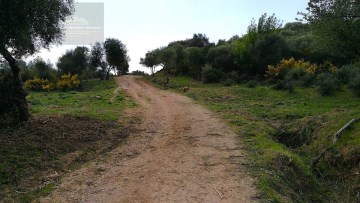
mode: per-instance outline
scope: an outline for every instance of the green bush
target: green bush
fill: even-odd
[[[272,89],[279,90],[284,90],[285,88],[285,81],[283,80],[277,80],[275,84],[271,86]]]
[[[307,87],[311,85],[313,81],[313,77],[304,69],[300,68],[294,68],[290,70],[286,73],[285,78],[285,83],[291,83],[295,86],[302,86]]]
[[[249,79],[249,75],[245,73],[241,74],[239,77],[239,81],[240,83],[244,83]]]
[[[231,79],[234,83],[238,83],[240,80],[239,73],[237,71],[233,71],[231,72],[230,72],[226,74],[227,76],[227,78]]]
[[[321,95],[329,95],[337,89],[339,88],[339,81],[335,75],[330,73],[322,73],[318,75],[316,79],[316,83],[318,86],[319,91]]]
[[[358,73],[350,79],[349,85],[348,83],[350,89],[353,91],[356,96],[360,97],[360,72]]]
[[[255,88],[257,84],[258,83],[254,80],[251,80],[245,85],[249,88]]]
[[[149,74],[143,71],[135,70],[137,71],[133,71],[129,74],[131,75],[146,76],[150,75]]]
[[[347,65],[346,65],[337,70],[337,76],[340,81],[345,84],[348,84],[350,81],[354,76],[355,75],[360,74],[360,62],[359,62],[351,64]]]
[[[228,86],[228,87],[233,85],[234,83],[234,81],[230,78],[227,79],[223,82],[224,86]]]
[[[286,81],[285,80],[283,89],[287,90],[289,93],[293,93],[295,92],[295,88],[297,85],[298,84],[294,81]]]
[[[209,65],[207,65],[203,68],[202,75],[202,82],[207,83],[217,83],[221,81],[224,75],[224,73],[220,70],[216,69]]]

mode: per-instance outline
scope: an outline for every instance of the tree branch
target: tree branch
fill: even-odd
[[[14,75],[14,76],[19,74],[20,70],[20,69],[17,62],[15,58],[13,58],[9,51],[4,47],[0,47],[0,52],[3,56],[8,62]]]

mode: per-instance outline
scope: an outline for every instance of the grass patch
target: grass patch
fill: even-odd
[[[122,91],[115,91],[117,86],[114,80],[104,81],[93,80],[84,82],[81,91],[59,92],[30,92],[29,97],[30,110],[33,116],[30,121],[20,126],[5,128],[0,128],[0,200],[7,202],[32,202],[40,196],[49,194],[60,180],[61,176],[69,171],[77,168],[84,163],[118,146],[130,132],[131,126],[123,125],[126,121],[121,115],[125,108],[136,106]]]
[[[172,77],[167,89],[181,93],[192,98],[223,117],[239,135],[239,141],[248,146],[253,164],[251,170],[258,179],[257,187],[262,191],[261,197],[264,202],[330,202],[352,202],[359,201],[357,195],[360,190],[359,169],[360,155],[359,123],[345,133],[336,144],[333,151],[321,162],[315,172],[310,167],[312,158],[316,156],[324,149],[332,144],[332,136],[345,124],[351,119],[360,117],[360,100],[347,90],[338,91],[330,96],[321,96],[315,88],[297,88],[294,93],[275,90],[267,86],[259,84],[250,89],[246,84],[241,85],[225,86],[221,84],[204,84],[186,77]],[[147,80],[157,83],[161,81],[162,75],[148,76]],[[185,93],[181,92],[181,88],[186,86],[191,89]]]
[[[82,83],[81,91],[75,91],[63,92],[59,91],[49,92],[30,92],[28,99],[30,110],[33,115],[76,115],[87,116],[107,121],[113,121],[117,120],[125,108],[136,107],[135,103],[130,100],[123,91],[119,91],[115,94],[114,92],[117,86],[114,80],[103,81],[95,80],[89,80]]]

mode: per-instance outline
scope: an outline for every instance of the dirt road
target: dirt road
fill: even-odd
[[[140,108],[127,112],[128,116],[139,115],[142,121],[137,127],[138,131],[129,137],[125,143],[105,156],[80,168],[63,178],[60,185],[47,197],[40,200],[44,202],[193,202],[254,202],[255,191],[252,178],[248,176],[246,170],[242,163],[246,162],[244,153],[236,143],[235,134],[218,118],[211,112],[194,103],[191,99],[171,92],[159,90],[146,82],[130,76],[117,78],[120,87],[126,90],[128,94],[140,104]]]

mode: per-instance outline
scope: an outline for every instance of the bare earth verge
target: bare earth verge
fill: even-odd
[[[88,164],[64,177],[60,185],[47,197],[43,198],[40,202],[251,202],[255,202],[256,191],[253,186],[254,181],[247,173],[242,163],[246,161],[245,154],[236,142],[236,135],[218,118],[211,112],[196,104],[189,98],[170,92],[159,90],[146,82],[130,76],[117,78],[119,85],[134,99],[139,103],[141,107],[126,113],[128,117],[139,116],[142,122],[137,125],[138,131],[130,136],[124,144],[95,161]]]

